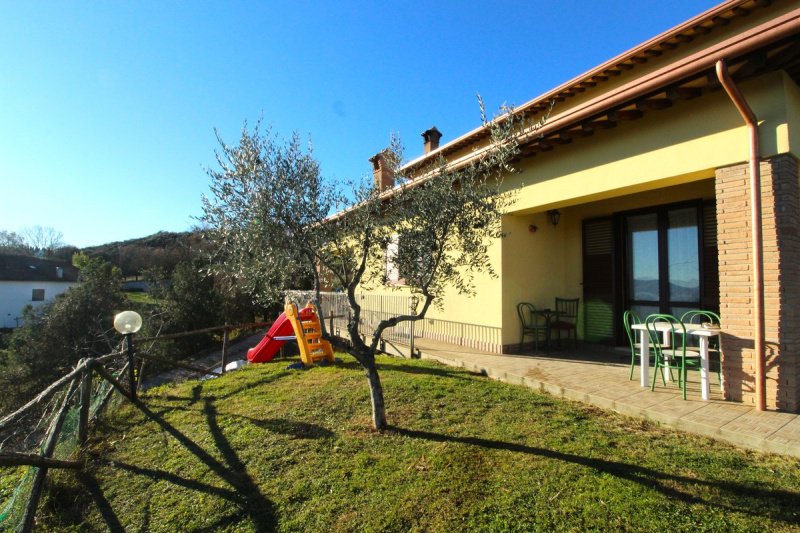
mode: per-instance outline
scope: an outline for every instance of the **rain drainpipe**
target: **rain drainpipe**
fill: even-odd
[[[725,60],[716,61],[716,72],[719,80],[747,125],[749,137],[749,157],[752,245],[754,312],[754,338],[756,407],[758,411],[765,411],[766,405],[764,343],[765,332],[764,315],[764,287],[761,200],[760,160],[757,118],[729,74]]]

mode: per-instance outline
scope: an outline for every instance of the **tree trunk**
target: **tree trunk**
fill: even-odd
[[[369,384],[371,400],[373,425],[376,430],[382,430],[387,428],[386,413],[382,385],[374,358],[374,355],[365,357],[362,363]]]

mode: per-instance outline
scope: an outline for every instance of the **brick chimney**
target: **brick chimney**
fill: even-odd
[[[442,134],[435,126],[421,133],[424,141],[424,153],[427,154],[439,147],[439,142]]]
[[[388,155],[385,149],[369,159],[373,167],[374,187],[380,191],[393,188],[394,186],[394,177],[390,162],[388,159]]]

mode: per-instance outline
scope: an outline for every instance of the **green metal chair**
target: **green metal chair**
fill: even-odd
[[[534,305],[527,302],[522,302],[517,304],[517,313],[519,317],[521,326],[521,337],[519,345],[519,353],[521,353],[523,348],[523,341],[526,336],[533,336],[535,350],[539,351],[539,340],[541,336],[547,343],[549,332],[547,323],[542,315],[538,314]]]
[[[561,341],[561,332],[566,332],[568,340],[571,335],[576,349],[577,347],[577,326],[578,318],[579,298],[569,299],[555,297],[554,319],[550,327],[552,332],[558,332],[558,342],[560,347]]]
[[[641,318],[633,311],[628,310],[624,312],[623,317],[624,327],[629,341],[631,353],[630,375],[629,380],[633,379],[634,370],[636,358],[641,348],[640,344],[637,340],[638,335],[637,331],[632,330],[632,325],[641,324],[642,322]]]
[[[655,359],[654,375],[651,390],[654,390],[656,381],[661,370],[662,382],[666,385],[663,373],[664,368],[671,372],[674,369],[679,371],[678,384],[682,389],[684,401],[686,397],[687,369],[700,369],[700,358],[699,353],[686,350],[686,331],[683,323],[673,316],[665,314],[654,314],[646,317],[645,322],[650,342],[653,348]]]
[[[721,320],[719,315],[713,311],[705,310],[691,310],[681,315],[681,322],[685,324],[694,324],[713,323],[721,326]],[[717,367],[718,380],[721,386],[721,351],[720,336],[709,338],[709,357],[714,359]],[[689,334],[687,341],[687,350],[699,350],[699,338]]]

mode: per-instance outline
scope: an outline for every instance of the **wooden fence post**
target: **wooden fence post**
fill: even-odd
[[[221,360],[221,374],[225,374],[226,370],[227,360],[227,355],[228,341],[229,331],[227,328],[224,330],[223,337],[222,349]]]
[[[44,446],[42,456],[45,458],[51,458],[55,450],[59,434],[69,408],[69,401],[77,385],[78,378],[72,380],[67,390],[59,411],[53,423]],[[23,533],[32,531],[35,514],[40,499],[44,481],[48,470],[46,467],[40,467],[36,472],[32,483],[30,496],[26,507],[22,522],[21,529]]]
[[[88,426],[91,400],[92,370],[92,362],[88,359],[84,359],[80,362],[86,364],[81,379],[81,387],[78,438],[79,447],[83,448],[87,442],[88,436]]]
[[[94,421],[105,408],[113,393],[115,389],[112,383],[101,400],[95,412],[95,416],[91,419]],[[120,370],[120,375],[122,375],[126,372],[127,368],[127,364]]]
[[[137,392],[140,391],[142,386],[145,366],[146,362],[143,358],[139,367],[137,382]]]

